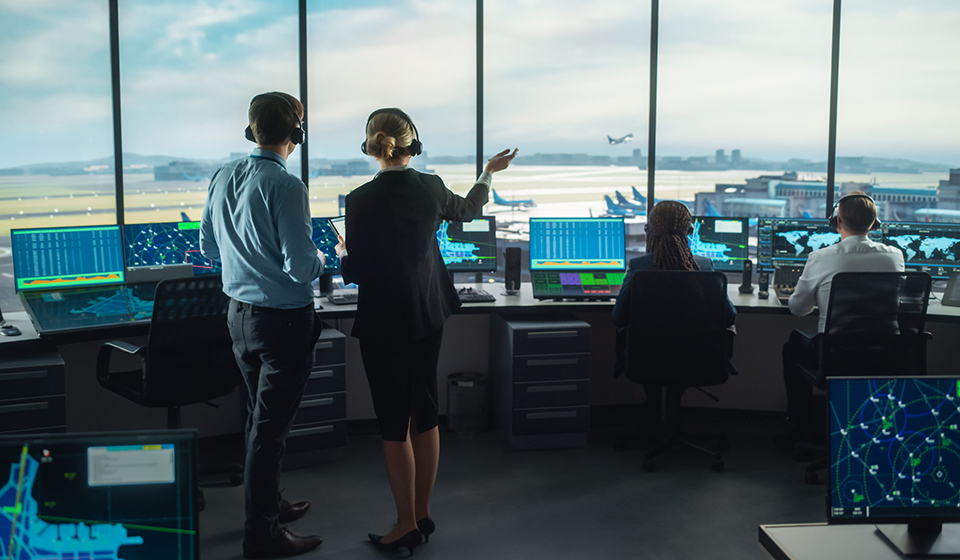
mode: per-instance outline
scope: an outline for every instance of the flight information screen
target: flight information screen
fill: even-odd
[[[220,262],[205,258],[200,252],[200,221],[174,222],[135,224],[124,224],[124,236],[126,267],[130,269],[138,269],[180,265],[192,265],[194,275],[215,274],[222,272]]]
[[[767,269],[779,266],[802,266],[813,251],[830,246],[840,241],[840,235],[830,227],[826,219],[772,218],[760,218],[758,222],[758,266]]]
[[[92,560],[157,558],[190,560],[199,557],[196,507],[195,431],[172,430],[167,433],[149,432],[117,432],[113,434],[49,434],[0,437],[0,484],[0,548],[0,557],[21,560],[58,559]]]
[[[904,256],[905,266],[909,269],[927,272],[934,277],[947,278],[952,271],[960,270],[960,224],[887,222],[882,225],[883,243],[901,249]]]
[[[693,220],[693,233],[687,237],[691,251],[695,255],[711,259],[715,270],[726,271],[739,271],[743,269],[743,262],[749,258],[748,223],[748,218],[730,218],[695,216]]]
[[[47,228],[11,230],[11,237],[14,265],[15,289],[19,291],[30,290],[54,290],[64,288],[120,283],[124,282],[125,278],[119,225],[58,228]]]
[[[496,226],[494,217],[484,217],[468,222],[453,222],[443,221],[437,232],[438,245],[445,264],[448,270],[455,271],[496,271],[497,266],[496,249]]]
[[[328,273],[339,271],[341,267],[340,261],[335,249],[338,242],[337,233],[330,221],[332,218],[320,217],[315,217],[311,219],[312,225],[312,239],[316,247],[324,254],[325,260],[324,271]]]
[[[530,218],[530,270],[624,270],[626,265],[624,218]]]
[[[838,522],[901,522],[918,518],[934,518],[943,522],[960,520],[960,457],[957,451],[960,440],[960,378],[927,376],[890,378],[829,378],[827,388],[830,429],[830,465],[828,519]]]

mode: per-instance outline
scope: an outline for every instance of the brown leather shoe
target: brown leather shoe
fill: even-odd
[[[318,535],[301,537],[293,533],[286,527],[281,527],[280,533],[274,538],[253,539],[245,538],[243,544],[243,557],[249,559],[288,557],[305,553],[317,548],[323,541],[322,537]]]
[[[279,524],[286,524],[299,519],[304,516],[311,507],[311,503],[308,501],[299,501],[293,504],[282,498],[280,508],[280,512],[278,518]]]

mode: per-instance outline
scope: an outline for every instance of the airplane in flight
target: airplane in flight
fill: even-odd
[[[533,207],[536,207],[536,203],[532,199],[522,200],[509,200],[504,199],[497,194],[495,190],[492,190],[494,199],[494,204],[502,206],[506,206],[517,209],[521,209]]]
[[[607,137],[609,145],[614,145],[633,141],[633,134],[631,133],[619,138],[613,138],[608,135]]]
[[[607,210],[606,214],[612,216],[635,217],[639,215],[645,215],[645,212],[637,212],[614,203],[612,199],[607,195],[603,195],[606,203]]]

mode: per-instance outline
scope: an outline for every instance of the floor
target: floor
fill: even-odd
[[[816,522],[824,519],[826,485],[810,486],[803,483],[803,465],[774,447],[770,437],[779,427],[778,418],[698,412],[690,415],[692,423],[726,430],[732,447],[725,455],[725,472],[712,472],[710,457],[683,451],[670,452],[658,459],[656,473],[641,470],[642,449],[614,451],[613,434],[626,428],[613,425],[593,431],[589,448],[545,451],[511,451],[491,432],[471,437],[443,431],[441,465],[430,512],[438,527],[430,542],[414,551],[419,559],[442,558],[497,560],[544,558],[554,560],[594,558],[695,559],[770,559],[757,540],[757,526],[762,523]],[[287,472],[283,475],[284,496],[291,500],[309,499],[314,509],[289,527],[298,534],[322,534],[325,541],[318,550],[302,557],[338,559],[398,557],[376,551],[365,539],[368,532],[386,533],[396,519],[385,471],[378,435],[351,434],[343,459],[326,465]],[[207,508],[200,517],[202,559],[211,560],[242,558],[243,488],[206,488]]]

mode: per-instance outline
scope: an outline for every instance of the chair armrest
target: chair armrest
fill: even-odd
[[[115,340],[103,344],[98,353],[96,367],[96,375],[98,380],[102,382],[109,378],[110,357],[114,348],[132,355],[140,354],[146,351],[147,346],[137,346],[123,341]]]
[[[932,333],[927,331],[925,331],[922,333],[924,338],[929,341],[929,340],[933,340],[933,338],[934,338]]]

